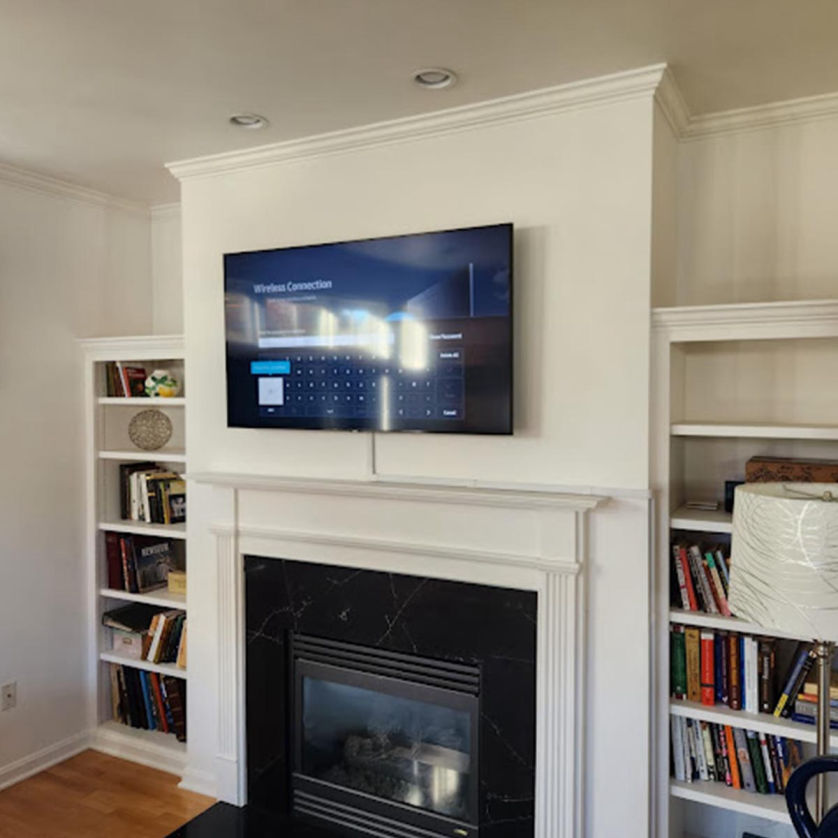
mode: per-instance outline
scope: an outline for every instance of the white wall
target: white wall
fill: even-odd
[[[154,206],[151,211],[151,234],[150,238],[151,252],[152,313],[152,329],[154,334],[183,334],[183,293],[180,204]]]
[[[648,401],[652,132],[652,95],[645,98],[434,136],[185,180],[182,185],[185,325],[190,406],[187,417],[191,470],[357,478],[369,477],[369,434],[227,429],[225,409],[222,253],[227,252],[509,221],[516,225],[516,432],[512,438],[403,435],[376,435],[378,472],[411,477],[616,487],[641,493],[608,505],[592,520],[588,591],[587,808],[590,835],[648,835],[648,509],[643,493],[648,483]],[[214,602],[216,581],[213,565],[203,561],[190,572],[190,660],[202,662],[190,678],[190,771],[211,772],[216,751]],[[206,556],[212,545],[201,525],[212,522],[211,493],[196,486],[190,496],[190,556]],[[616,691],[622,704],[638,708],[630,722],[612,711]]]
[[[0,181],[0,437],[3,447],[0,487],[0,683],[18,681],[18,707],[0,714],[0,781],[9,765],[81,732],[85,726],[85,623],[86,565],[83,545],[84,453],[81,357],[75,342],[76,337],[147,332],[151,323],[149,276],[149,222],[146,214],[19,188]]]
[[[834,298],[838,292],[838,249],[835,245],[835,220],[838,216],[838,168],[835,164],[835,150],[838,146],[838,115],[684,141],[679,147],[678,254],[677,275],[668,292],[655,295],[655,303],[682,305],[784,300]],[[673,290],[674,299],[666,299]]]

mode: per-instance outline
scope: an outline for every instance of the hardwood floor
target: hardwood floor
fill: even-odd
[[[162,838],[213,804],[211,798],[178,789],[176,776],[92,751],[86,751],[70,759],[0,792],[0,838]]]

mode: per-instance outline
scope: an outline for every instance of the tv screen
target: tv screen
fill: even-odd
[[[512,433],[512,224],[473,228],[224,255],[228,426],[255,427],[502,434]]]

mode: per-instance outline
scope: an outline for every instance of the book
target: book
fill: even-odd
[[[695,610],[692,605],[686,583],[686,576],[685,569],[680,560],[680,546],[677,544],[672,544],[672,550],[673,556],[674,576],[677,581],[680,602],[680,606],[685,610]]]
[[[156,468],[156,464],[152,462],[138,462],[136,463],[123,463],[119,465],[120,489],[120,517],[124,520],[131,520],[131,497],[130,480],[133,473],[139,471]]]
[[[713,707],[715,703],[715,694],[714,635],[712,631],[702,630],[700,634],[700,697],[701,703]]]
[[[734,727],[733,734],[735,745],[735,751],[739,765],[742,783],[742,788],[749,791],[756,791],[756,785],[753,770],[750,759],[750,755],[745,732],[742,728]]]
[[[683,625],[672,625],[670,631],[670,675],[671,695],[677,699],[682,699],[686,696],[687,688],[685,630]]]
[[[123,572],[122,557],[118,533],[108,531],[104,533],[105,543],[105,554],[107,571],[108,587],[117,590],[125,590]]]
[[[787,680],[774,711],[775,716],[789,717],[793,711],[794,703],[814,663],[815,653],[812,644],[803,642],[799,645]]]
[[[175,661],[176,665],[180,668],[186,668],[187,664],[187,626],[185,616],[184,617],[182,625],[182,629],[179,640],[177,654]]]
[[[740,677],[741,672],[740,667],[740,646],[739,635],[735,633],[728,634],[729,688],[729,705],[732,710],[742,710],[742,693]]]
[[[161,683],[165,684],[167,698],[172,716],[172,725],[178,741],[186,741],[187,734],[185,710],[186,702],[186,683],[181,679],[170,676],[162,676]]]
[[[767,777],[762,758],[758,735],[753,730],[745,730],[746,741],[751,765],[754,777],[754,783],[758,792],[764,794],[768,793]]]
[[[774,638],[759,638],[757,642],[759,697],[759,712],[772,713],[777,701],[775,680],[776,656],[776,642]]]
[[[129,397],[145,397],[145,382],[147,375],[145,368],[134,366],[124,366],[122,369],[126,387],[126,391],[125,395]]]
[[[766,735],[766,739],[772,768],[772,773],[776,792],[782,794],[785,788],[782,781],[782,768],[780,763],[776,741],[776,737],[772,735]]]
[[[133,536],[133,546],[135,565],[137,590],[141,593],[167,586],[168,575],[173,563],[173,548],[170,540],[146,536]]]
[[[719,611],[722,615],[730,617],[731,613],[727,600],[721,577],[715,562],[713,552],[708,550],[704,555],[704,561],[705,569],[708,574],[710,585]]]
[[[690,565],[701,605],[701,609],[707,613],[719,613],[719,609],[714,600],[706,572],[700,548],[696,545],[690,545],[687,550]]]
[[[683,717],[672,715],[670,716],[671,738],[671,745],[675,778],[680,781],[685,782],[687,781],[686,765],[684,755],[684,744],[683,740],[682,723]]]
[[[104,626],[129,632],[146,632],[154,615],[160,611],[159,607],[141,603],[133,603],[105,612],[102,617],[102,622]]]
[[[686,675],[687,691],[687,699],[698,703],[701,699],[700,647],[700,632],[698,628],[692,627],[685,627],[685,636]]]
[[[759,694],[758,671],[757,642],[755,638],[749,635],[742,635],[742,643],[744,652],[743,656],[744,680],[745,687],[744,691],[745,697],[742,709],[750,713],[759,713]]]
[[[818,694],[818,685],[817,678],[807,677],[802,687],[802,692],[807,695],[817,698]],[[830,700],[838,700],[838,672],[831,670]]]
[[[730,725],[725,725],[725,738],[726,748],[731,775],[731,783],[734,789],[742,789],[742,782],[739,767],[735,742],[733,733],[733,729]]]

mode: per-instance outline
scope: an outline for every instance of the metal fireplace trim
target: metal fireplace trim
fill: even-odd
[[[478,667],[389,652],[338,641],[328,641],[294,634],[292,646],[293,666],[293,694],[292,731],[294,770],[292,774],[293,808],[295,813],[328,822],[331,826],[369,815],[377,819],[381,830],[368,834],[397,838],[478,838],[480,671]],[[303,680],[308,677],[376,691],[384,694],[448,707],[469,714],[471,757],[467,798],[474,822],[462,821],[428,809],[413,806],[314,778],[302,772],[302,735]],[[438,685],[439,681],[462,684],[459,689]],[[439,671],[453,674],[453,678],[435,676]],[[336,665],[341,656],[349,659],[344,666]],[[384,669],[393,674],[387,675],[375,670]],[[383,658],[391,658],[389,665]],[[323,663],[324,658],[334,662]]]

